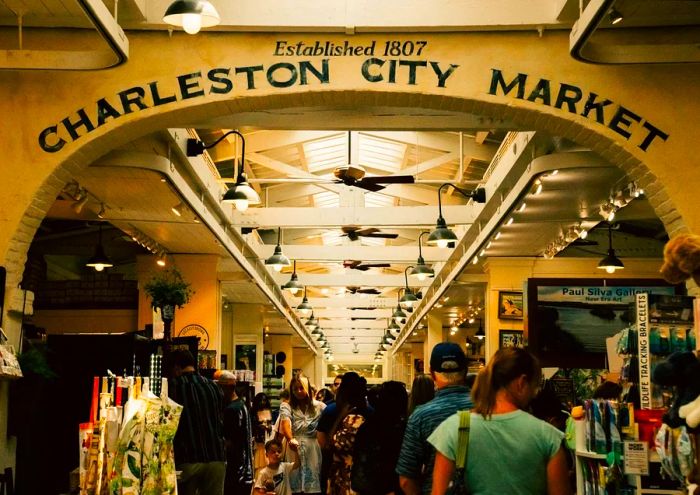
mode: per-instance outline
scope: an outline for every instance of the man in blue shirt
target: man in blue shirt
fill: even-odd
[[[430,371],[437,389],[435,397],[427,403],[417,408],[409,418],[396,470],[399,475],[400,485],[406,495],[430,494],[432,487],[432,474],[435,457],[435,449],[427,440],[438,425],[457,411],[471,409],[473,405],[466,383],[467,359],[460,346],[451,342],[440,342],[433,348],[430,360]]]

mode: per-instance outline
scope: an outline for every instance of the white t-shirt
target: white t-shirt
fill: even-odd
[[[274,491],[276,495],[292,495],[291,487],[289,481],[289,475],[293,469],[293,463],[289,462],[281,462],[276,470],[272,469],[268,466],[260,470],[258,477],[255,483],[255,489],[259,488],[266,489],[265,483],[270,480],[274,483]]]

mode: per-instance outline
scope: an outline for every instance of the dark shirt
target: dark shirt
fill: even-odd
[[[174,442],[175,464],[221,461],[225,461],[225,457],[222,416],[223,412],[223,393],[220,387],[214,382],[195,373],[186,373],[173,379],[169,387],[170,398],[182,405],[183,409]]]
[[[224,434],[227,445],[227,470],[226,479],[227,485],[231,483],[241,483],[248,484],[253,482],[253,458],[250,415],[244,403],[240,398],[231,402],[224,410]]]
[[[380,417],[375,414],[364,423],[360,427],[355,438],[352,471],[352,489],[362,495],[382,495],[393,492],[398,495],[404,494],[399,485],[399,477],[395,472],[406,424],[406,418],[398,417]]]

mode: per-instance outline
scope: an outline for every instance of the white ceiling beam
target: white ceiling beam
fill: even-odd
[[[391,316],[393,310],[389,309],[365,310],[351,310],[343,308],[329,308],[325,309],[314,310],[314,313],[317,318],[344,318],[349,320],[354,317],[359,318],[386,318]]]
[[[346,320],[321,320],[319,323],[320,327],[325,334],[326,330],[335,329],[342,331],[348,336],[355,332],[361,332],[366,329],[383,330],[387,328],[388,323],[387,319],[372,320],[358,320],[354,321]]]
[[[246,151],[246,158],[249,158],[248,154],[295,145],[312,140],[329,138],[338,135],[339,131],[259,131],[261,132],[245,133]],[[212,149],[216,161],[234,160],[240,153],[236,154],[233,147],[225,147],[219,148],[217,147]]]
[[[459,152],[450,152],[437,157],[409,167],[393,174],[393,176],[406,175],[412,175],[417,178],[423,173],[443,165],[451,161],[459,159]]]
[[[290,182],[288,183],[266,188],[267,193],[268,205],[274,205],[301,198],[315,194],[325,192],[325,189],[315,184],[307,184]]]
[[[302,284],[315,287],[401,287],[405,285],[405,278],[403,274],[399,275],[391,275],[362,272],[355,270],[351,270],[357,273],[335,274],[298,274],[299,279]],[[288,281],[290,276],[287,274],[280,274],[275,272],[271,274],[278,284],[282,285]],[[410,287],[425,287],[430,285],[433,279],[427,279],[423,281],[413,281],[409,280]],[[331,250],[334,248],[330,247],[327,249]],[[368,295],[367,300],[372,296]]]
[[[245,212],[233,211],[231,223],[235,226],[277,227],[288,228],[327,227],[336,228],[343,225],[353,225],[383,227],[395,226],[400,227],[420,226],[429,228],[435,224],[437,217],[437,207],[431,206],[373,207],[360,208],[352,207],[328,208],[281,207],[275,208],[251,208]],[[442,205],[443,216],[449,225],[469,225],[473,223],[476,216],[474,206],[466,205]]]
[[[396,297],[362,297],[358,295],[347,295],[344,297],[313,298],[308,298],[309,302],[313,308],[349,308],[353,307],[362,308],[393,308],[396,304]],[[285,294],[285,298],[294,309],[301,303],[301,298],[294,298]]]
[[[247,153],[246,158],[260,165],[289,177],[299,177],[319,180],[319,177],[301,169],[258,153]],[[323,183],[318,186],[334,193],[340,193],[341,187],[331,183],[325,184]]]
[[[459,156],[459,133],[431,132],[422,132],[417,135],[414,133],[395,131],[378,131],[376,132],[365,132],[366,134],[393,141],[403,143],[449,152],[455,152]],[[488,143],[478,144],[472,139],[465,139],[463,143],[463,148],[464,156],[469,156],[478,160],[490,162],[498,149],[496,144]]]
[[[429,205],[437,205],[437,189],[425,187],[417,184],[408,185],[404,184],[389,184],[386,188],[380,191],[376,194],[405,199]],[[463,204],[464,200],[457,197],[443,197],[442,202],[443,206],[448,205],[454,205]],[[403,171],[408,173],[408,170]]]
[[[331,330],[324,333],[330,345],[335,345],[339,346],[344,344],[352,347],[352,343],[358,343],[359,345],[366,344],[371,344],[376,346],[384,334],[384,330],[358,330],[351,335],[355,337],[355,340],[351,342],[348,337],[349,337],[348,332]]]
[[[288,258],[300,262],[329,262],[340,263],[344,260],[361,260],[368,263],[373,262],[397,262],[414,263],[418,255],[418,245],[402,246],[364,246],[356,245],[342,246],[304,245],[295,245],[283,244],[283,252]],[[427,246],[422,246],[422,254],[427,263],[447,261],[452,253],[452,249]],[[274,245],[258,245],[251,246],[261,259],[266,259],[274,253]]]

